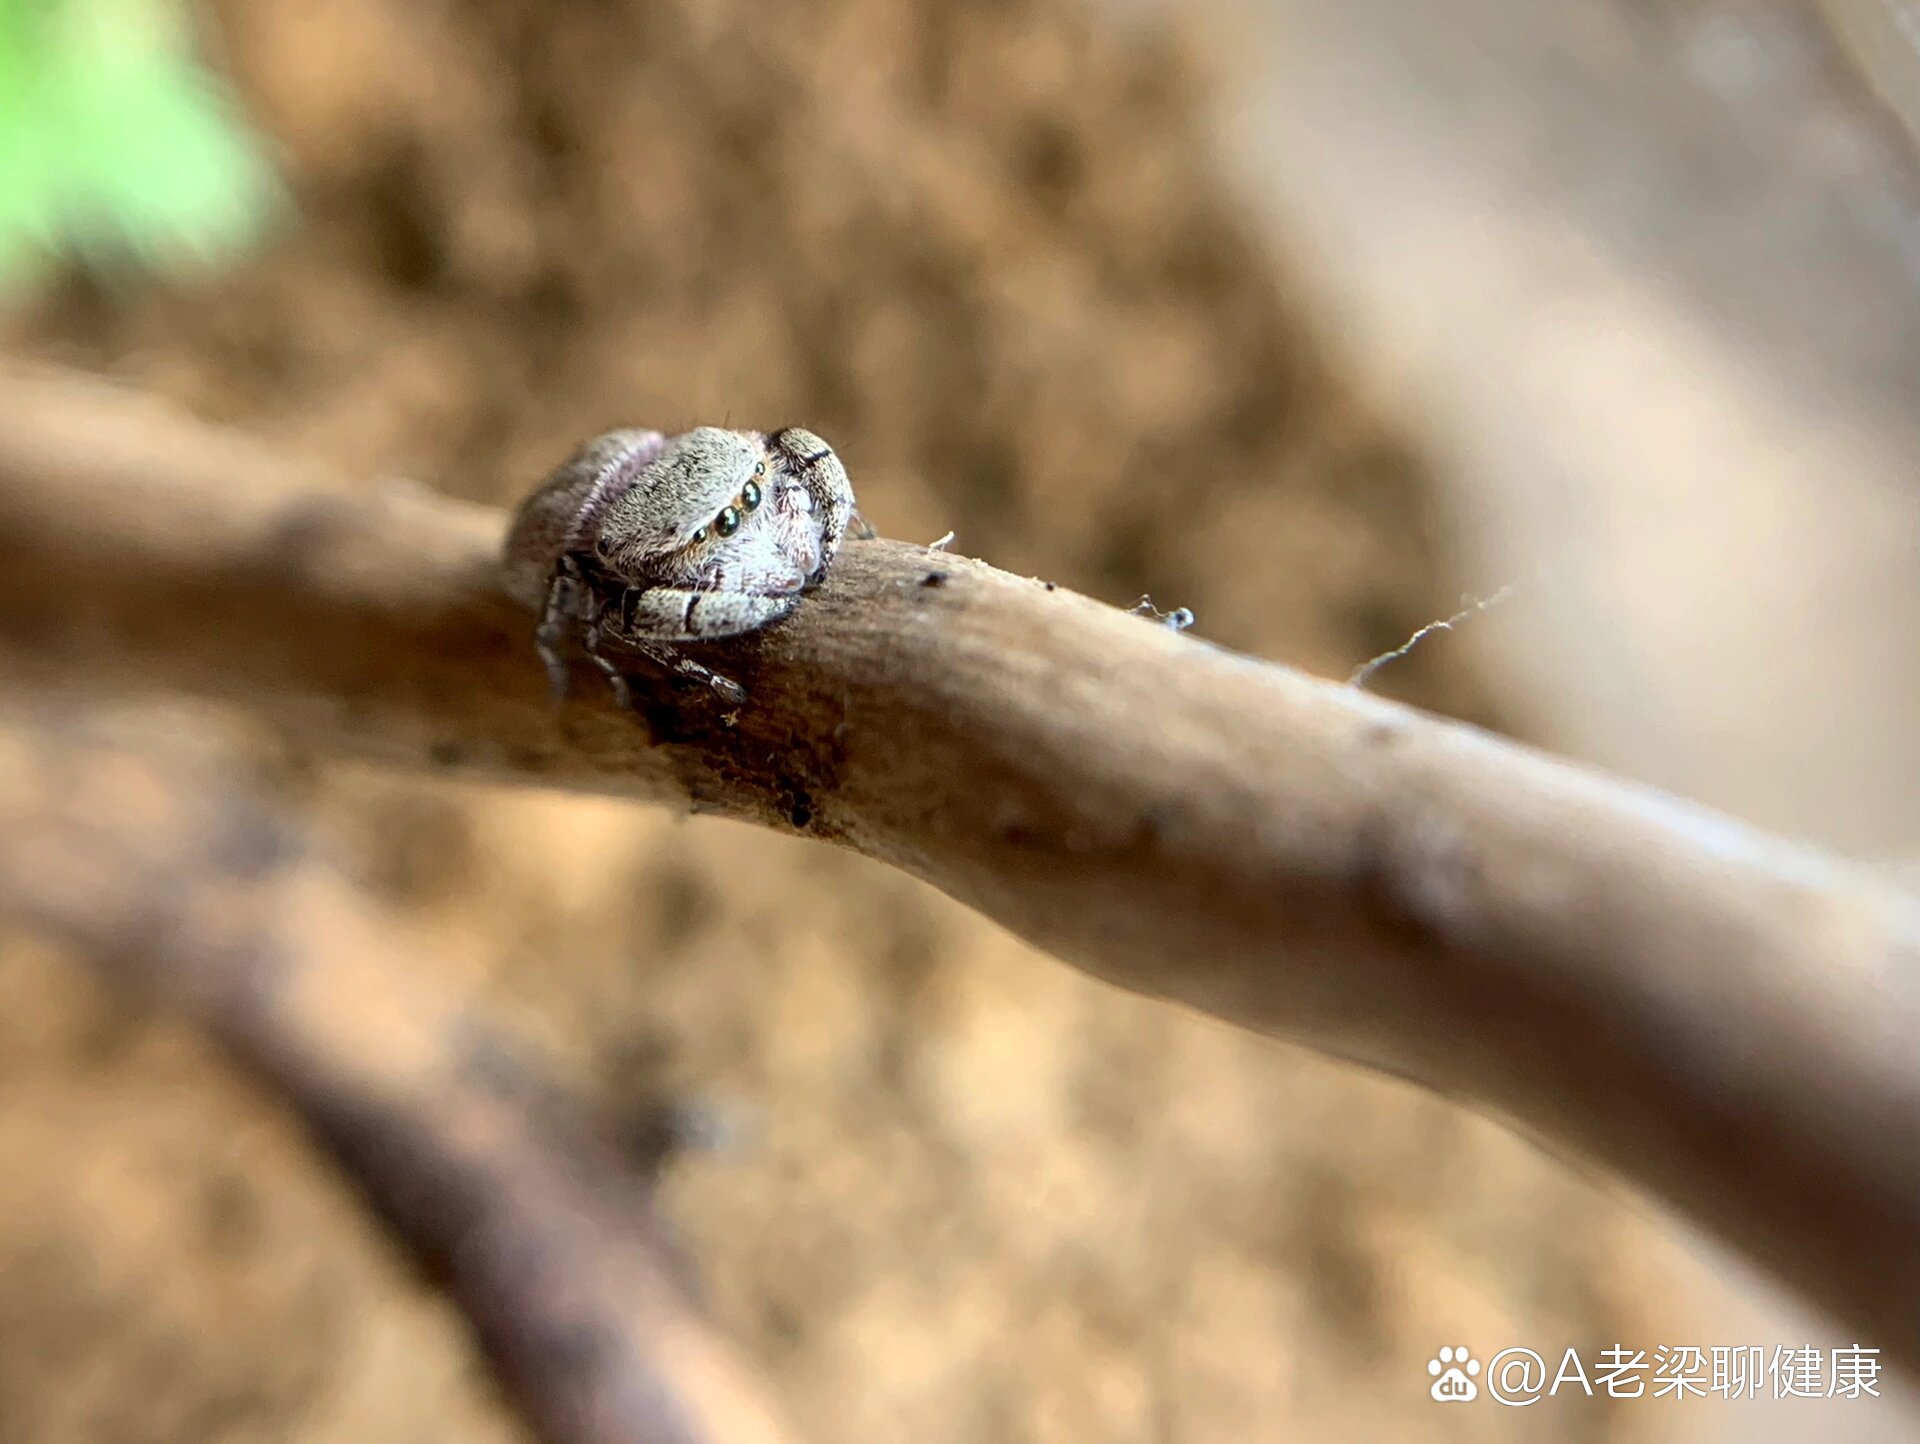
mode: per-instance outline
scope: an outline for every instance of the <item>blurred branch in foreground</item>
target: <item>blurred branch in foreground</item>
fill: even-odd
[[[54,743],[41,731],[0,734],[0,910],[91,956],[114,983],[187,1015],[290,1101],[386,1216],[445,1279],[538,1436],[550,1444],[777,1444],[788,1438],[751,1378],[702,1322],[684,1294],[647,1190],[483,1017],[423,986],[417,964],[347,881],[308,856],[294,830],[241,795],[229,756],[173,742],[164,759],[98,737]]]
[[[323,751],[646,798],[829,839],[914,873],[1046,949],[1108,979],[1462,1095],[1602,1162],[1741,1246],[1910,1367],[1920,1354],[1920,900],[1883,882],[1695,807],[1341,686],[1227,653],[1088,599],[945,553],[884,541],[849,544],[828,583],[790,622],[726,648],[727,669],[750,693],[736,720],[720,717],[704,694],[655,693],[646,719],[615,711],[598,685],[554,709],[524,615],[499,590],[502,514],[416,494],[355,495],[298,461],[74,376],[14,370],[0,383],[0,654],[18,679],[180,688],[255,707]]]

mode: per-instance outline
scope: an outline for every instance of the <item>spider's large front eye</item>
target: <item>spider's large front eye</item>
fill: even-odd
[[[756,509],[762,501],[762,490],[756,482],[750,480],[744,485],[739,501],[745,511],[750,512]]]
[[[741,512],[732,506],[726,506],[718,515],[714,523],[715,531],[723,537],[732,535],[739,528],[742,518]]]

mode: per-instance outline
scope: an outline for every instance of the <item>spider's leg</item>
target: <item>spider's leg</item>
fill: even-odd
[[[705,685],[730,706],[740,706],[746,699],[746,691],[739,683],[706,667],[665,644],[634,637],[621,637],[621,644],[643,655],[665,670]]]
[[[569,667],[559,648],[569,630],[579,625],[579,600],[584,585],[576,565],[571,558],[563,558],[553,572],[542,617],[535,633],[535,645],[548,674],[551,698],[557,704],[564,700],[569,690]]]
[[[718,639],[748,633],[790,614],[799,604],[798,594],[766,595],[655,587],[631,590],[621,598],[618,629],[611,633],[620,644],[634,649],[673,673],[703,682],[727,703],[736,706],[745,700],[745,691],[738,683],[677,652],[670,643]]]
[[[784,454],[805,485],[821,528],[822,546],[819,564],[809,582],[814,585],[824,578],[855,512],[852,487],[843,464],[827,443],[816,435],[801,428],[790,427],[772,434],[770,442]]]
[[[633,699],[631,686],[623,669],[601,649],[612,628],[608,625],[611,620],[617,624],[617,618],[609,618],[604,599],[597,590],[587,589],[588,604],[581,644],[588,657],[607,677],[617,705],[624,710],[633,710]]]
[[[684,642],[717,640],[749,633],[791,614],[800,603],[799,593],[767,594],[686,589],[664,586],[630,590],[621,600],[618,639],[636,645],[642,642]]]

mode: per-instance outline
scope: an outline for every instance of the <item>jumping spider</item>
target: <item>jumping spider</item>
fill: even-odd
[[[566,695],[569,671],[560,647],[571,634],[609,680],[620,706],[633,705],[628,675],[604,649],[611,643],[706,684],[731,706],[745,700],[740,685],[679,654],[672,645],[743,635],[787,616],[826,574],[855,510],[846,469],[824,440],[798,427],[768,433],[703,427],[670,437],[651,430],[616,430],[586,443],[521,505],[504,545],[505,580],[508,593],[542,615],[534,637],[557,701]]]

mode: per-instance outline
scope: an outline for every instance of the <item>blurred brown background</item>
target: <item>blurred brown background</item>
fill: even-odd
[[[926,541],[952,527],[960,550],[1115,601],[1191,606],[1207,638],[1334,677],[1529,568],[1534,552],[1460,545],[1458,407],[1423,390],[1419,348],[1375,346],[1394,292],[1328,286],[1301,249],[1275,244],[1259,167],[1312,158],[1282,124],[1228,149],[1213,124],[1262,32],[1246,15],[1093,10],[1078,1],[410,5],[393,0],[234,0],[207,13],[207,43],[280,153],[295,209],[260,255],[204,282],[68,280],[0,331],[8,350],[82,364],[360,475],[508,505],[578,439],[615,424],[807,424],[833,441],[882,532]],[[1309,1438],[1694,1439],[1733,1429],[1705,1402],[1575,1400],[1529,1412],[1435,1406],[1424,1367],[1438,1346],[1801,1343],[1736,1308],[1699,1256],[1623,1195],[1439,1100],[1085,981],[899,875],[823,848],[593,799],[458,787],[281,757],[286,799],[321,816],[369,888],[471,960],[451,985],[483,997],[550,1048],[612,1118],[672,1091],[703,1100],[736,1125],[726,1147],[673,1162],[665,1197],[723,1320],[813,1439],[946,1441]],[[0,937],[0,1442],[518,1438],[456,1317],[375,1227],[302,1132],[185,1032],[102,995],[69,960]],[[1492,654],[1443,634],[1381,675],[1382,689],[1445,712],[1572,747],[1541,694],[1511,680],[1514,611],[1555,615],[1525,594],[1475,623]],[[1836,1426],[1812,1404],[1782,1439]],[[1328,195],[1381,196],[1331,170]]]

